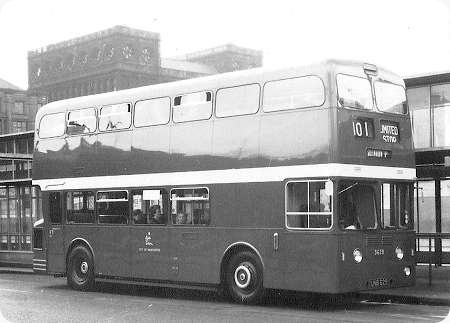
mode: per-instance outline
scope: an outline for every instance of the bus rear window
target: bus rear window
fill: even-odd
[[[378,110],[385,112],[400,114],[407,114],[407,106],[406,95],[404,87],[396,84],[380,81],[376,81],[374,86],[375,90],[375,94]]]
[[[273,81],[267,82],[264,87],[263,102],[263,110],[266,112],[270,112],[303,108],[321,106],[325,100],[325,89],[322,80],[316,76],[307,76],[302,77]]]
[[[341,74],[337,74],[338,102],[340,107],[360,109],[367,110],[373,110],[372,92],[370,83],[368,79],[359,77]]]

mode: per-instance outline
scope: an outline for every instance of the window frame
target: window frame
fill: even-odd
[[[342,73],[338,73],[335,75],[336,89],[336,101],[337,107],[341,109],[345,109],[355,111],[373,112],[377,112],[378,111],[375,100],[374,91],[372,83],[369,79],[359,76],[350,74]],[[339,94],[339,89],[338,78],[339,74],[344,76],[358,78],[367,81],[369,84],[371,96],[371,102],[372,106],[371,109],[364,109],[351,107],[341,106],[339,102],[340,95]]]
[[[211,215],[211,206],[210,191],[208,187],[204,186],[193,186],[189,187],[175,187],[170,189],[169,194],[169,212],[168,222],[172,226],[176,226],[201,227],[210,226],[212,218]],[[173,201],[193,201],[191,202],[200,201],[204,201],[210,204],[208,208],[209,212],[209,219],[208,223],[201,224],[189,223],[182,223],[178,224],[173,222],[172,214]],[[207,193],[207,198],[199,197],[191,197],[177,198],[173,199],[172,196],[174,190],[189,190],[189,189],[194,191],[196,189],[206,189]]]
[[[65,222],[63,222],[67,225],[94,225],[98,223],[97,218],[97,206],[95,198],[96,196],[96,191],[91,189],[81,189],[77,190],[73,190],[63,191],[63,203],[64,207],[63,208],[65,216]],[[93,210],[89,210],[87,209],[83,211],[92,211],[93,215],[93,221],[91,222],[78,222],[70,221],[69,223],[69,215],[68,217],[69,212],[77,211],[79,210],[73,210],[73,205],[72,206],[72,210],[68,210],[67,205],[67,196],[68,192],[73,194],[74,192],[89,192],[93,194],[94,200],[94,208]],[[87,195],[83,194],[83,198]],[[87,199],[86,202],[87,204]],[[72,196],[73,199],[73,195]],[[73,200],[72,201],[73,204]]]
[[[284,211],[285,226],[288,230],[315,231],[331,231],[334,225],[334,213],[335,183],[330,178],[326,179],[314,179],[310,180],[306,179],[292,180],[288,180],[285,184],[285,213]],[[310,183],[317,182],[326,182],[330,180],[333,184],[333,195],[331,195],[330,212],[310,212]],[[307,183],[307,191],[308,211],[304,212],[288,212],[288,190],[287,188],[289,183]],[[303,214],[307,215],[308,227],[292,227],[288,225],[288,214]],[[310,220],[309,217],[311,215],[329,215],[331,221],[329,227],[309,227]]]
[[[163,97],[158,97],[146,99],[139,100],[134,103],[134,105],[133,110],[134,110],[132,123],[135,128],[141,128],[165,125],[169,124],[172,114],[172,100],[170,96],[161,96]],[[163,123],[152,124],[146,125],[136,125],[136,107],[138,103],[148,101],[161,99],[165,99],[166,97],[169,101],[169,107],[168,105],[169,111],[168,118],[167,122]]]
[[[130,210],[131,210],[129,224],[134,227],[147,226],[163,226],[165,227],[169,225],[170,221],[170,216],[169,216],[171,208],[170,207],[170,199],[168,195],[167,189],[163,188],[149,188],[141,187],[139,188],[134,188],[129,190],[130,194],[129,198]],[[140,195],[135,193],[140,192],[142,193],[141,196],[143,197],[143,192],[147,190],[153,191],[159,191],[160,193],[162,204],[160,208],[163,216],[165,216],[165,223],[136,223],[133,216],[134,211],[133,206],[134,201],[133,198],[134,195]],[[142,199],[142,203],[147,200]],[[131,200],[130,198],[131,195]]]
[[[110,104],[102,105],[98,108],[97,119],[97,127],[99,132],[104,133],[108,133],[112,132],[128,130],[132,128],[131,127],[133,123],[133,110],[134,106],[133,103],[129,102],[123,102],[121,103],[114,103]],[[128,126],[126,127],[115,129],[107,129],[103,130],[100,128],[101,116],[101,112],[103,108],[114,106],[118,106],[116,105],[128,105],[130,117],[130,120]]]
[[[111,225],[128,226],[133,221],[130,221],[130,201],[129,196],[130,198],[130,193],[128,189],[113,189],[109,190],[108,189],[104,190],[99,190],[95,191],[95,207],[99,225]],[[126,223],[115,223],[101,222],[100,219],[99,204],[97,203],[105,203],[105,202],[109,203],[120,202],[126,202],[127,204],[127,210],[128,210],[126,219]],[[99,200],[98,198],[98,194],[101,193],[108,193],[111,192],[126,192],[126,199],[103,199]]]
[[[45,114],[40,118],[39,122],[38,135],[40,139],[58,138],[64,136],[66,132],[66,113],[65,111],[63,112],[57,112],[53,113]],[[52,115],[57,115],[59,114],[63,116],[63,119],[64,125],[62,134],[55,135],[42,137],[41,134],[42,120],[43,122],[44,118]]]
[[[325,103],[327,98],[326,95],[326,89],[325,84],[323,80],[320,76],[313,74],[306,74],[308,75],[290,77],[288,78],[270,80],[265,82],[263,86],[261,100],[261,104],[260,102],[261,107],[260,109],[265,113],[271,113],[291,111],[302,110],[304,109],[315,108],[323,107]],[[303,78],[315,78],[319,80],[322,86],[323,94],[323,98],[322,102],[318,105],[311,105],[293,108],[268,111],[265,110],[265,100],[266,86],[271,83],[273,83],[285,81],[298,79],[302,79]]]
[[[261,101],[262,93],[262,89],[261,84],[257,83],[249,83],[247,84],[241,84],[233,86],[220,88],[216,90],[215,96],[214,107],[214,116],[217,118],[227,118],[239,116],[244,116],[257,114],[261,109],[262,105],[262,99]],[[217,114],[217,107],[218,99],[220,91],[227,90],[244,87],[252,86],[257,84],[258,88],[258,105],[256,111],[249,113],[233,114],[231,115],[221,116]]]
[[[408,116],[409,114],[409,106],[408,102],[407,97],[406,87],[400,84],[395,83],[382,79],[377,79],[373,80],[373,96],[375,103],[376,111],[385,114],[399,116]],[[380,109],[378,105],[378,98],[376,88],[376,83],[384,83],[403,88],[405,96],[406,108],[406,113],[401,113],[385,111]]]
[[[86,108],[82,108],[70,110],[67,111],[65,133],[69,136],[70,136],[91,135],[97,131],[98,127],[99,120],[97,108],[95,107],[84,107]],[[82,133],[74,134],[69,133],[68,129],[69,125],[69,115],[71,112],[75,112],[83,110],[87,110],[89,109],[93,109],[94,111],[95,125],[95,129],[92,131],[86,133]]]
[[[171,119],[175,124],[179,124],[198,121],[203,121],[211,119],[213,113],[215,101],[214,98],[214,91],[212,90],[201,90],[199,91],[191,92],[177,95],[173,96],[173,97],[171,101]],[[177,97],[181,97],[193,94],[200,93],[208,93],[208,91],[211,95],[211,107],[209,116],[207,118],[195,119],[186,120],[180,121],[176,121],[174,115],[175,117],[175,107],[181,106],[179,105],[175,105],[175,101]],[[210,101],[206,101],[204,102],[208,102]]]

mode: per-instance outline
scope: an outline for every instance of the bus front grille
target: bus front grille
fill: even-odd
[[[391,235],[375,235],[371,236],[367,236],[366,239],[366,245],[369,246],[389,245],[392,245],[393,241],[393,239]]]

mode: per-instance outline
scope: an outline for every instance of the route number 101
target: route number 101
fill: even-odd
[[[372,138],[373,136],[373,124],[371,121],[365,120],[353,120],[352,122],[353,130],[353,134],[355,137],[368,138]]]

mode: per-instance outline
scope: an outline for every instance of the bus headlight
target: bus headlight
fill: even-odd
[[[410,267],[406,267],[405,266],[404,271],[405,276],[409,277],[411,273],[411,271]]]
[[[401,260],[402,259],[404,255],[402,249],[399,247],[398,246],[395,250],[395,252],[397,259]]]
[[[360,263],[362,261],[363,257],[361,251],[357,248],[358,249],[354,249],[353,254],[354,259],[356,263]]]

